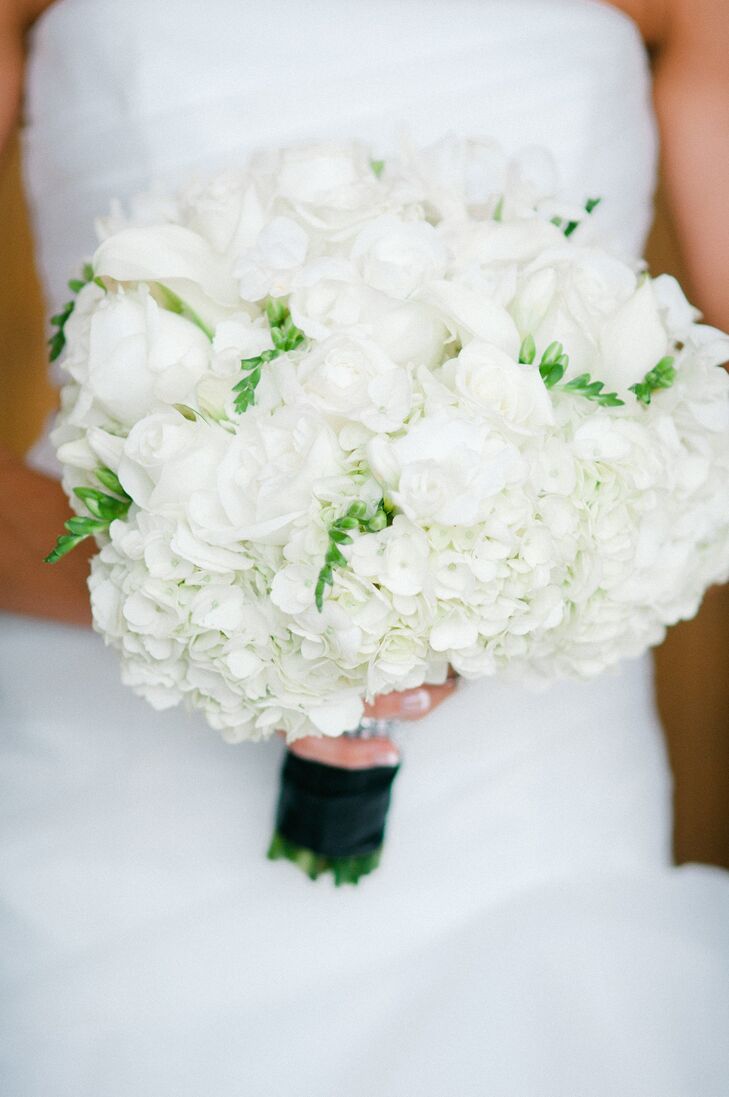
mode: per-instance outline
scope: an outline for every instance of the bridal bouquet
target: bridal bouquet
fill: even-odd
[[[95,627],[121,654],[123,679],[158,709],[187,702],[232,742],[271,736],[337,735],[358,725],[365,698],[444,679],[449,666],[465,679],[498,674],[525,680],[594,675],[662,640],[666,626],[695,612],[706,587],[729,574],[729,377],[718,365],[729,357],[729,338],[701,324],[673,278],[650,276],[598,246],[602,208],[594,198],[577,207],[560,201],[547,157],[534,149],[510,161],[491,143],[453,139],[382,162],[358,144],[303,147],[254,156],[245,169],[191,185],[173,200],[148,194],[126,218],[118,211],[100,225],[101,244],[73,288],[75,299],[55,320],[52,349],[67,377],[55,440],[75,510],[49,559],[55,560],[87,536],[98,539],[89,582]]]

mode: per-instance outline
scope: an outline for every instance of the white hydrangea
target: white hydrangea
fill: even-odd
[[[729,376],[718,366],[729,357],[729,338],[703,325],[673,278],[651,279],[596,244],[596,233],[562,230],[587,214],[560,194],[550,158],[534,148],[510,160],[493,142],[448,139],[426,149],[407,148],[383,165],[361,144],[327,144],[259,154],[244,169],[193,183],[175,198],[140,199],[126,219],[118,208],[102,225],[92,274],[65,326],[67,382],[55,437],[68,489],[98,487],[97,469],[111,469],[125,496],[99,536],[90,585],[95,626],[121,654],[124,680],[159,709],[186,701],[231,740],[338,733],[357,724],[365,698],[443,678],[450,663],[465,678],[498,674],[524,680],[593,675],[659,641],[668,625],[695,612],[705,588],[729,575]]]

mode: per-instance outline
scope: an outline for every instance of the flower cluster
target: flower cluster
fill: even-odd
[[[383,164],[358,144],[305,147],[258,155],[243,170],[194,185],[166,203],[138,203],[136,216],[101,224],[102,241],[63,321],[65,388],[55,440],[78,515],[91,501],[102,517],[75,525],[68,542],[93,534],[101,545],[89,580],[95,626],[121,654],[125,681],[160,709],[186,700],[231,740],[341,732],[357,724],[364,698],[443,679],[450,663],[465,678],[499,674],[525,679],[593,675],[661,640],[666,626],[695,612],[706,586],[728,576],[729,378],[718,365],[729,357],[729,338],[699,322],[674,280],[650,277],[595,245],[601,209],[560,201],[548,157],[533,152],[509,161],[491,143],[447,140],[425,150],[405,150]],[[114,497],[99,498],[99,470]]]

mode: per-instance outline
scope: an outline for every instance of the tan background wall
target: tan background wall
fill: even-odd
[[[676,626],[656,656],[658,701],[667,733],[676,779],[676,821],[675,844],[677,858],[729,865],[729,587],[711,593],[696,620]],[[0,407],[0,439],[20,455],[28,448],[53,404],[53,394],[46,381],[43,305],[32,265],[31,245],[18,176],[18,152],[15,143],[0,170],[0,357],[3,383]],[[668,271],[682,276],[670,224],[659,196],[658,215],[648,252],[654,273]]]

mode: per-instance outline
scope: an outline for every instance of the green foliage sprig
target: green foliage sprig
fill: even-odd
[[[333,572],[335,567],[345,567],[348,561],[341,550],[340,545],[352,543],[351,531],[356,529],[364,533],[378,532],[392,523],[392,513],[386,506],[384,500],[380,500],[373,514],[367,518],[367,505],[360,501],[352,503],[344,515],[335,521],[329,528],[328,533],[329,543],[324,564],[319,573],[315,590],[315,602],[318,610],[322,612],[324,598],[327,588],[333,586]]]
[[[273,343],[273,348],[264,351],[256,357],[241,360],[241,366],[246,375],[234,386],[235,399],[234,405],[237,412],[242,413],[255,402],[255,392],[261,377],[261,368],[264,363],[269,362],[284,353],[297,349],[305,341],[305,335],[293,322],[287,305],[281,301],[270,299],[265,307]]]
[[[600,381],[593,381],[586,372],[559,386],[569,364],[569,357],[565,352],[562,343],[554,341],[546,348],[539,363],[539,371],[545,385],[549,390],[558,386],[562,391],[576,394],[606,407],[622,406],[625,402],[618,397],[617,393],[604,391],[604,383]],[[522,343],[519,354],[519,361],[523,364],[532,365],[536,358],[536,346],[532,335],[527,335]]]
[[[579,226],[582,221],[571,220],[567,221],[558,217],[553,217],[551,222],[563,231],[564,237],[570,237]],[[584,205],[585,212],[590,215],[597,207],[603,199],[599,198],[588,198]]]
[[[47,563],[55,563],[89,537],[101,533],[107,533],[111,522],[128,514],[132,499],[124,490],[116,474],[109,468],[103,467],[96,470],[95,475],[102,486],[107,488],[113,495],[88,487],[76,487],[73,493],[84,502],[92,517],[74,516],[64,523],[67,533],[59,536],[53,549],[43,560]]]
[[[655,391],[669,388],[675,380],[676,372],[674,365],[674,356],[664,356],[650,371],[646,373],[642,381],[630,386],[630,389],[641,403],[647,406],[651,403],[652,396]]]
[[[65,304],[59,313],[52,316],[50,320],[51,325],[54,329],[48,341],[50,363],[54,362],[61,354],[66,344],[65,326],[75,307],[75,296],[88,284],[94,281],[101,289],[107,290],[101,278],[95,277],[92,265],[86,262],[82,269],[81,277],[72,279],[67,284],[74,297]]]
[[[370,165],[371,169],[376,177],[380,178],[384,170],[385,166],[385,159],[370,159]]]
[[[574,393],[597,403],[601,406],[610,407],[624,406],[624,401],[614,392],[604,392],[604,383],[599,381],[593,381],[589,374],[585,373],[578,376],[561,386],[563,391]]]

